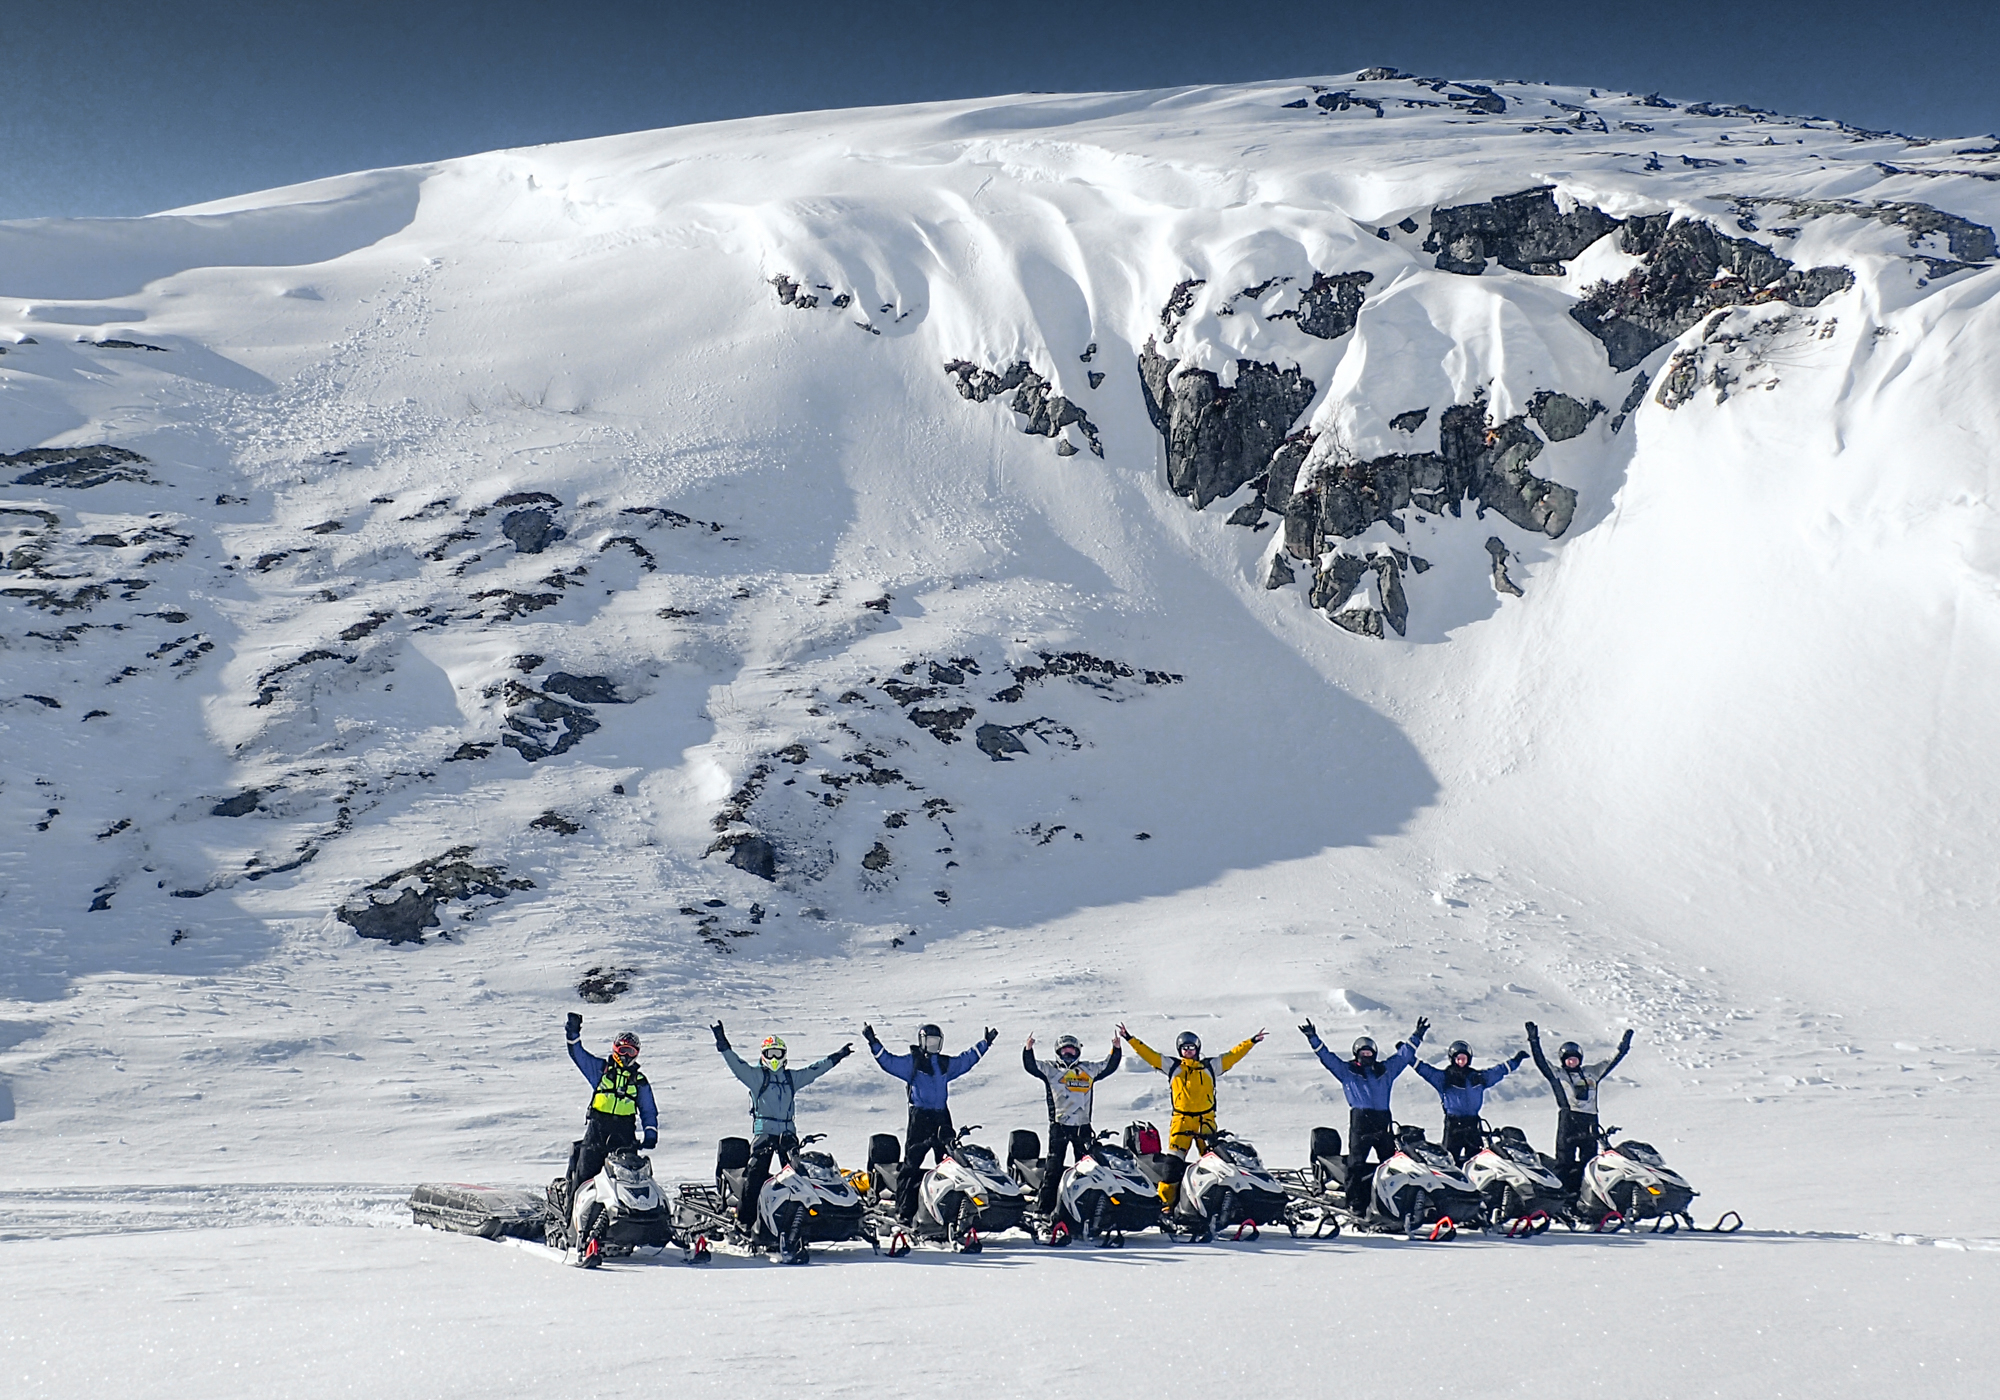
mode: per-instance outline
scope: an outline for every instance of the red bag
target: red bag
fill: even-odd
[[[1135,1144],[1135,1151],[1141,1154],[1159,1154],[1162,1148],[1159,1130],[1153,1125],[1149,1123],[1136,1125]]]

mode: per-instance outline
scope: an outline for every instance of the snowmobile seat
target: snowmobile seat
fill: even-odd
[[[750,1157],[750,1145],[747,1139],[740,1137],[725,1137],[718,1141],[716,1172],[717,1188],[729,1205],[740,1203]]]
[[[1010,1132],[1008,1143],[1007,1158],[1009,1164],[1021,1161],[1038,1162],[1042,1155],[1040,1138],[1033,1130],[1017,1130]]]
[[[1134,1152],[1134,1161],[1140,1172],[1147,1180],[1156,1186],[1163,1184],[1178,1184],[1186,1167],[1186,1158],[1167,1154]]]
[[[1344,1184],[1345,1176],[1341,1134],[1336,1128],[1321,1126],[1311,1129],[1309,1144],[1309,1168],[1317,1184],[1323,1188],[1329,1180]]]
[[[1427,1145],[1425,1130],[1419,1125],[1399,1125],[1396,1138],[1399,1148]]]
[[[883,1164],[894,1165],[902,1161],[902,1149],[894,1134],[872,1134],[869,1138],[865,1165],[871,1170]]]
[[[1013,1158],[1008,1164],[1010,1172],[1014,1179],[1029,1191],[1039,1192],[1045,1172],[1045,1161],[1040,1158],[1027,1159],[1023,1158]]]

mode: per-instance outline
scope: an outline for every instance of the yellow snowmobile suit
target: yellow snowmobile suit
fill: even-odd
[[[1177,1059],[1170,1068],[1161,1054],[1130,1035],[1126,1039],[1133,1052],[1154,1069],[1169,1076],[1172,1111],[1166,1148],[1170,1155],[1183,1156],[1197,1140],[1205,1147],[1216,1131],[1216,1078],[1235,1066],[1256,1043],[1249,1038],[1217,1058]],[[1161,1183],[1158,1189],[1163,1201],[1170,1210],[1177,1199],[1178,1184]]]

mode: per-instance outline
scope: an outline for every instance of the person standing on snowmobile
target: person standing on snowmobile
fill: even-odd
[[[752,1126],[750,1155],[737,1216],[745,1232],[755,1233],[758,1197],[769,1173],[773,1155],[785,1159],[800,1146],[794,1116],[796,1090],[812,1083],[853,1052],[851,1042],[819,1060],[798,1069],[788,1068],[786,1043],[775,1034],[766,1038],[761,1046],[759,1066],[748,1065],[729,1044],[722,1021],[711,1026],[716,1047],[735,1076],[750,1090]]]
[[[903,1162],[897,1176],[896,1207],[900,1223],[907,1227],[915,1220],[919,1182],[927,1153],[942,1163],[954,1134],[948,1101],[949,1083],[977,1064],[998,1037],[998,1029],[988,1027],[982,1040],[956,1055],[944,1056],[942,1028],[929,1022],[919,1028],[919,1040],[906,1056],[887,1052],[870,1025],[864,1024],[862,1034],[881,1069],[906,1083],[910,1108]]]
[[[1167,1146],[1169,1154],[1185,1157],[1190,1145],[1205,1153],[1217,1131],[1216,1104],[1216,1079],[1233,1067],[1268,1033],[1262,1029],[1219,1057],[1203,1058],[1198,1035],[1186,1030],[1177,1037],[1175,1063],[1168,1065],[1160,1053],[1135,1038],[1121,1022],[1115,1031],[1145,1063],[1170,1078],[1171,1113]],[[1171,1211],[1178,1197],[1178,1182],[1161,1182],[1157,1190],[1166,1208]]]
[[[1034,1056],[1035,1037],[1030,1034],[1023,1049],[1024,1070],[1044,1083],[1049,1115],[1048,1146],[1036,1208],[1045,1217],[1053,1212],[1066,1155],[1071,1152],[1079,1163],[1095,1141],[1092,1112],[1095,1083],[1117,1071],[1123,1052],[1115,1036],[1108,1058],[1094,1062],[1082,1061],[1082,1044],[1076,1036],[1064,1034],[1057,1039],[1055,1059],[1041,1061]]]
[[[1298,1027],[1324,1066],[1339,1080],[1350,1108],[1350,1124],[1346,1158],[1346,1201],[1349,1212],[1359,1215],[1366,1207],[1372,1172],[1369,1162],[1371,1151],[1378,1166],[1397,1151],[1391,1130],[1390,1103],[1394,1080],[1413,1063],[1430,1023],[1420,1016],[1408,1042],[1401,1042],[1386,1060],[1379,1059],[1374,1039],[1363,1035],[1353,1042],[1351,1059],[1344,1061],[1322,1043],[1310,1019]]]
[[[652,1088],[638,1065],[639,1037],[628,1029],[615,1039],[609,1059],[600,1059],[581,1048],[580,1037],[583,1017],[574,1011],[567,1016],[565,1031],[569,1057],[594,1088],[587,1112],[584,1138],[573,1144],[568,1173],[569,1199],[573,1200],[579,1186],[597,1176],[610,1152],[635,1145],[650,1150],[657,1144],[657,1113]],[[635,1118],[644,1135],[642,1142],[634,1128]]]
[[[1440,1068],[1416,1060],[1414,1070],[1440,1093],[1444,1111],[1443,1149],[1461,1166],[1484,1148],[1481,1121],[1484,1095],[1528,1058],[1525,1050],[1484,1070],[1471,1069],[1471,1052],[1468,1043],[1458,1039],[1447,1048],[1447,1064]]]
[[[1525,1028],[1534,1061],[1554,1090],[1559,1110],[1556,1144],[1557,1169],[1566,1189],[1573,1195],[1579,1190],[1585,1163],[1595,1154],[1599,1137],[1599,1089],[1603,1081],[1628,1053],[1635,1032],[1627,1028],[1616,1052],[1610,1059],[1585,1067],[1580,1046],[1575,1041],[1562,1042],[1557,1051],[1557,1067],[1552,1068],[1542,1051],[1537,1024],[1527,1021]]]

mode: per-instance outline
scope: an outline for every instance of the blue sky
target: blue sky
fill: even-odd
[[[765,113],[1043,90],[1102,90],[1319,75],[1382,62],[1435,76],[1537,79],[1758,106],[1929,136],[1971,136],[2000,130],[2000,4],[1944,0],[1924,7],[1782,0],[1656,6],[1517,3],[1205,3],[910,2],[682,4],[612,0],[330,4],[274,0],[0,0],[7,91],[0,98],[0,218],[141,213],[352,170],[602,134]]]

